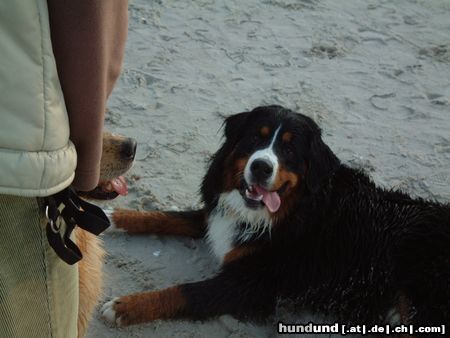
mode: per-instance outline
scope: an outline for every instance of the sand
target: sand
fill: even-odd
[[[404,189],[413,195],[449,202],[450,198],[450,109],[450,1],[317,0],[175,1],[153,1],[135,0],[130,3],[130,27],[123,73],[109,102],[106,126],[108,130],[135,137],[138,142],[137,160],[128,176],[130,195],[103,205],[145,210],[195,207],[199,205],[198,189],[209,156],[216,151],[221,141],[221,117],[266,104],[279,104],[314,117],[323,128],[325,140],[343,161],[365,169],[379,185]],[[103,302],[115,296],[165,287],[178,283],[206,278],[216,272],[217,266],[203,241],[110,233],[103,236],[109,254],[105,267],[107,276]],[[123,329],[112,327],[100,319],[98,311],[89,329],[88,337],[269,337],[274,335],[276,324],[254,325],[240,323],[228,316],[206,322],[160,321]],[[297,318],[298,323],[309,319]]]

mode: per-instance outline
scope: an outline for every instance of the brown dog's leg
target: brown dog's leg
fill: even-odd
[[[102,279],[103,275],[102,268],[105,252],[103,248],[102,242],[98,237],[79,228],[75,229],[77,243],[83,255],[83,259],[78,263],[79,271],[79,299],[78,322],[78,337],[81,338],[85,336],[88,325],[92,317],[93,311],[99,300],[102,294]]]
[[[275,307],[276,297],[276,284],[271,277],[269,269],[264,269],[265,261],[258,259],[251,259],[247,256],[241,260],[225,265],[220,273],[215,277],[211,279],[193,283],[183,284],[157,291],[140,293],[117,298],[105,304],[101,310],[103,317],[111,322],[121,326],[126,326],[161,319],[174,319],[181,318],[193,320],[203,320],[225,314],[230,314],[240,319],[264,319],[271,314]]]
[[[199,238],[204,236],[206,228],[205,212],[203,210],[174,212],[161,212],[157,211],[145,212],[121,209],[116,209],[112,214],[111,218],[116,228],[122,229],[130,233],[145,233],[161,235],[165,235],[182,236],[195,238]]]

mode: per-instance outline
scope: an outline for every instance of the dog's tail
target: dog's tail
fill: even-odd
[[[186,237],[199,238],[204,236],[206,229],[206,214],[204,210],[178,211],[150,211],[148,212],[122,209],[110,209],[105,211],[111,221],[113,228],[123,230],[129,233],[141,233],[163,235],[184,236]]]

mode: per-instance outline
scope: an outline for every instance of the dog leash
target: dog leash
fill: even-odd
[[[82,254],[78,247],[70,238],[73,231],[77,225],[81,228],[95,235],[98,235],[110,226],[110,222],[102,209],[79,198],[76,192],[71,186],[62,191],[45,199],[45,214],[48,221],[46,227],[46,232],[49,243],[59,257],[69,265],[74,264],[82,259]],[[66,225],[64,234],[61,233],[61,217]]]

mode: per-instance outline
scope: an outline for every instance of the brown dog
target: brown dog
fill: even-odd
[[[78,327],[78,337],[84,337],[95,306],[96,306],[101,295],[103,282],[102,266],[105,253],[101,239],[98,237],[78,227],[75,230],[76,242],[83,255],[83,259],[78,263],[79,271],[79,304]],[[103,144],[100,173],[100,182],[97,188],[89,192],[79,192],[80,196],[91,199],[111,199],[127,193],[127,188],[125,180],[122,176],[132,165],[135,156],[136,148],[136,141],[130,138],[105,132],[103,136]]]

